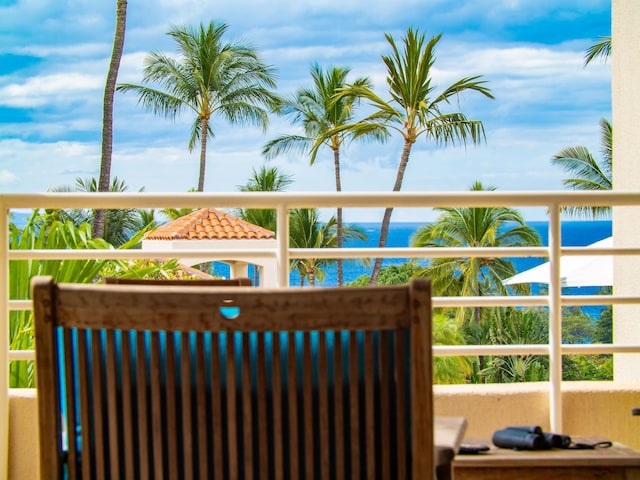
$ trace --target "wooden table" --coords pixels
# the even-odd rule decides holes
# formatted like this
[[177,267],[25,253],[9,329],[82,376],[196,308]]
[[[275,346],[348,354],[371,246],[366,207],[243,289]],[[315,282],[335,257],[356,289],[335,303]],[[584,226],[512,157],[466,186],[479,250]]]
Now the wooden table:
[[[604,480],[640,480],[640,451],[633,450],[621,444],[616,443],[610,448],[587,450],[571,450],[557,449],[542,451],[520,451],[498,448],[486,439],[464,439],[465,443],[483,443],[492,447],[486,454],[470,455],[456,455],[452,463],[452,480],[500,480],[504,479],[523,480]],[[595,440],[591,437],[582,437],[583,440]],[[575,441],[581,441],[578,437],[571,437]]]

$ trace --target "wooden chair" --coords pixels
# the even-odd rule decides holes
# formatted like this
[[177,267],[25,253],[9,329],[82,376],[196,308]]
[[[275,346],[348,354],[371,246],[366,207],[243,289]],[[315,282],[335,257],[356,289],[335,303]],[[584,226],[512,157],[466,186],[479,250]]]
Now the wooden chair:
[[38,398],[40,422],[40,466],[43,478],[240,479],[430,479],[434,477],[430,282],[418,279],[407,287],[258,289],[190,286],[57,284],[47,277],[37,277],[32,284],[35,320]]

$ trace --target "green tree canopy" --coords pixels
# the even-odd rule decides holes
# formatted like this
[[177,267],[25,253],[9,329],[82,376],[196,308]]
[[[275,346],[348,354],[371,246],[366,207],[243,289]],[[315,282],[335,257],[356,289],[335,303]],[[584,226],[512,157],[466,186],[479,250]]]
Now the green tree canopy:
[[[393,191],[400,191],[413,145],[421,135],[438,145],[465,144],[469,142],[478,145],[484,138],[484,128],[481,121],[469,119],[464,113],[446,110],[454,103],[459,106],[460,95],[469,92],[476,92],[488,98],[494,98],[480,76],[463,77],[438,92],[433,79],[436,47],[442,36],[438,34],[425,43],[425,35],[409,27],[400,47],[391,35],[384,34],[392,50],[391,55],[383,55],[382,59],[387,69],[387,82],[390,98],[386,101],[367,87],[353,85],[341,91],[337,99],[347,96],[360,97],[368,102],[373,109],[373,113],[356,123],[339,128],[361,135],[378,130],[386,135],[393,130],[403,138],[404,143],[397,170]],[[386,208],[381,225],[379,247],[385,247],[393,208]],[[377,283],[383,258],[376,258],[371,276],[371,284]]]
[[[612,183],[613,167],[612,163],[613,155],[613,129],[611,123],[603,118],[600,122],[601,137],[602,159],[598,162],[585,146],[570,147],[562,150],[553,156],[552,164],[561,167],[569,176],[562,183],[574,190],[603,191],[612,190]],[[597,218],[608,217],[611,212],[611,206],[587,206],[577,207],[572,206],[563,208],[569,215]]]
[[236,125],[260,125],[265,131],[268,124],[268,112],[279,109],[280,100],[274,91],[276,85],[274,69],[263,63],[253,45],[237,42],[226,42],[223,37],[228,28],[227,24],[212,22],[195,27],[173,27],[167,34],[176,42],[178,49],[178,58],[159,52],[152,52],[146,57],[142,84],[119,84],[117,91],[136,93],[142,106],[158,115],[174,119],[182,110],[190,110],[195,117],[189,142],[189,150],[193,149],[198,141],[200,142],[200,165],[197,191],[204,191],[207,143],[207,137],[215,137],[211,119],[217,117]]

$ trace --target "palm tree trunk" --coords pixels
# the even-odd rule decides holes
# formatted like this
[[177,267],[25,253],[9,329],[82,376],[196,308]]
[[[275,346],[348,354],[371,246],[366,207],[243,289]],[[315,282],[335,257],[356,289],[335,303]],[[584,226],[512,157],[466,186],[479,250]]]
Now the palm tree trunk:
[[[113,103],[118,73],[124,45],[126,22],[127,0],[117,0],[116,23],[113,47],[110,64],[105,85],[103,105],[102,146],[101,160],[98,187],[98,192],[108,192],[110,187],[110,176],[112,155],[113,133]],[[97,238],[103,238],[105,229],[105,210],[99,209],[94,212],[94,220],[92,228],[92,237]]]
[[[413,142],[405,139],[400,162],[398,167],[396,179],[393,189],[393,193],[400,191],[408,162]],[[392,206],[385,209],[381,226],[378,248],[384,248],[386,245],[391,217],[393,210]],[[370,285],[377,285],[379,275],[382,263],[382,258],[376,258],[374,264],[370,280]]]
[[201,138],[200,165],[199,168],[198,192],[204,192],[204,185],[206,165],[206,152],[208,132],[208,118],[204,116],[200,118],[201,126],[201,132],[200,130]]
[[[336,217],[336,244],[337,248],[342,248],[343,244],[343,227],[342,208],[338,206]],[[339,149],[335,148],[333,151],[334,155],[334,163],[336,186],[336,191],[340,193],[341,189],[340,159]],[[341,258],[337,258],[337,282],[338,286],[343,286],[344,281],[343,276],[343,262]]]

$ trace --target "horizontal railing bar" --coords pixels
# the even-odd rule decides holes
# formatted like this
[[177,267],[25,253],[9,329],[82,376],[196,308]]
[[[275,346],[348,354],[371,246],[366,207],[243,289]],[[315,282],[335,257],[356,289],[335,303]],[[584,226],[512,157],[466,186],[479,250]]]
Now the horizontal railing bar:
[[36,193],[14,193],[0,194],[0,203],[14,209],[33,208],[77,208],[80,203],[83,208],[200,208],[204,206],[219,208],[277,208],[281,206],[300,208],[324,208],[340,206],[346,208],[389,207],[484,207],[561,205],[566,206],[620,206],[640,204],[640,192],[603,191],[599,192],[559,191],[513,192],[505,191],[439,192],[405,192],[321,192],[307,193],[285,192],[243,192],[207,193],[203,192],[175,193],[66,193],[58,192]]
[[[457,345],[453,346],[445,345],[435,345],[432,347],[434,356],[440,357],[449,356],[479,356],[528,355],[549,355],[549,346],[543,344],[533,345],[520,345]],[[573,345],[563,344],[561,349],[562,353],[568,355],[591,354],[628,353],[640,353],[640,345],[598,344],[587,344]],[[9,360],[16,361],[35,360],[34,350],[9,350]]]
[[[548,249],[544,247],[521,247],[499,248],[489,247],[461,248],[447,248],[431,247],[427,248],[393,247],[380,250],[373,248],[329,248],[315,249],[291,248],[289,257],[293,259],[314,258],[334,259],[339,258],[357,259],[362,258],[452,258],[475,257],[548,257]],[[261,258],[277,256],[277,248],[265,248],[263,249],[228,249],[222,250],[200,249],[147,250],[83,249],[74,250],[58,249],[9,250],[8,255],[10,260],[43,259],[76,259],[80,258],[103,259],[148,258],[152,257],[187,258],[199,257],[226,258],[230,255],[256,256]],[[619,249],[605,249],[602,254],[599,250],[583,247],[579,250],[572,249],[570,255],[579,255],[591,256],[607,254],[640,255],[640,249],[633,248]]]
[[474,307],[511,306],[548,306],[550,299],[546,296],[478,296],[456,297],[432,297],[432,305],[434,308],[453,307]]
[[290,249],[290,258],[373,258],[377,257],[384,258],[446,258],[469,257],[547,257],[549,253],[547,247],[511,247],[507,248],[489,247],[462,247],[458,248],[440,247],[421,247],[417,248],[405,247],[385,247],[384,249],[370,248],[345,248],[341,249],[333,248],[294,248]]
[[174,250],[151,250],[129,249],[120,250],[112,249],[54,249],[32,250],[10,250],[8,254],[9,260],[18,260],[41,259],[45,260],[86,259],[112,260],[162,258],[198,258],[202,257],[222,260],[240,257],[245,258],[273,258],[277,256],[277,250],[269,249],[251,250],[245,249],[211,250],[202,249]]
[[432,348],[434,356],[477,356],[500,355],[517,355],[521,354],[528,355],[549,355],[549,345],[520,345],[457,345],[453,346],[447,345],[434,345]]
[[[454,307],[473,307],[478,306],[483,307],[506,306],[549,306],[548,296],[541,295],[537,296],[494,296],[472,297],[433,297],[433,308]],[[619,304],[640,304],[640,296],[592,295],[566,295],[561,297],[561,301],[564,306],[577,306],[588,305],[595,306]],[[9,309],[14,311],[25,310],[31,310],[32,306],[30,300],[9,300]]]

